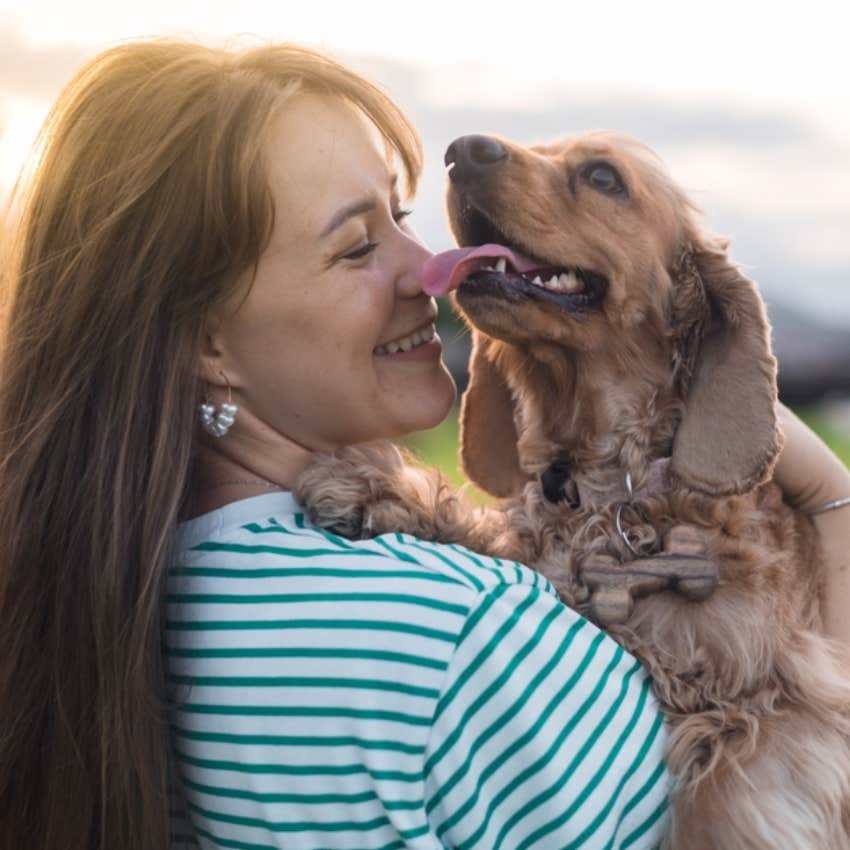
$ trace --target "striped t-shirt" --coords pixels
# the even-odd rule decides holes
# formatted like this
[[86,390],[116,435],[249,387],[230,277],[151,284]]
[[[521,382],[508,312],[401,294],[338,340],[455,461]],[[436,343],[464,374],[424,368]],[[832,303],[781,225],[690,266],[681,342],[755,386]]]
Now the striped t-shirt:
[[180,525],[168,586],[165,652],[171,697],[177,795],[187,820],[174,816],[174,847],[307,850],[416,850],[644,849],[658,847],[665,826],[669,777],[663,763],[665,732],[647,677],[637,662],[597,628],[561,604],[548,581],[524,566],[396,533],[354,543],[313,527],[289,493],[272,493],[235,502]]

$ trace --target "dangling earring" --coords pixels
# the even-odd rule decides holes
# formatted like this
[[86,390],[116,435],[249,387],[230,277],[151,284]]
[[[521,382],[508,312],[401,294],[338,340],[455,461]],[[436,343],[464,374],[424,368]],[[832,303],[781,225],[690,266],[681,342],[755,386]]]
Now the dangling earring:
[[221,404],[221,410],[216,412],[216,406],[206,401],[199,406],[201,423],[207,432],[216,437],[222,437],[227,433],[234,421],[235,415],[238,410],[238,406],[232,403],[232,393],[230,384],[223,372],[219,372],[227,383],[228,397],[227,402]]

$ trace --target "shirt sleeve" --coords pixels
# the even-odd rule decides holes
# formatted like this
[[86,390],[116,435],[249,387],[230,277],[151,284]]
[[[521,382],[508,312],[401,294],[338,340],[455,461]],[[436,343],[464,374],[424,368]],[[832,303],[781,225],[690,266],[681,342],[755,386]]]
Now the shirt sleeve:
[[544,847],[602,850],[645,850],[659,846],[665,828],[669,777],[663,762],[666,739],[661,715],[650,689],[650,680],[637,661],[616,643],[545,590],[525,585],[508,584],[481,592],[470,611],[447,670],[425,756],[425,800],[432,828],[445,847],[471,850],[521,850]]

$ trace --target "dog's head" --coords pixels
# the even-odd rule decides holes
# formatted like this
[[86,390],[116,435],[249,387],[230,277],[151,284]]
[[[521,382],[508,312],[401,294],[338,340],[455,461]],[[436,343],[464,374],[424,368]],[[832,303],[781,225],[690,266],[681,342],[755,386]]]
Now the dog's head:
[[[456,287],[455,302],[474,331],[471,378],[462,409],[462,458],[469,477],[495,495],[513,494],[526,478],[517,453],[517,403],[522,383],[533,379],[536,364],[570,363],[572,369],[598,375],[597,382],[641,385],[648,393],[679,393],[685,405],[672,448],[672,471],[683,484],[718,495],[747,491],[767,477],[779,446],[775,417],[775,367],[762,303],[754,286],[728,259],[725,242],[705,236],[696,223],[695,211],[654,153],[633,139],[609,133],[594,133],[528,149],[493,137],[467,136],[455,141],[445,154],[450,176],[448,207],[452,229],[460,247],[503,245],[458,253],[444,272],[446,289]],[[554,397],[552,403],[568,406],[570,399]],[[576,382],[564,379],[561,385],[576,388]]]

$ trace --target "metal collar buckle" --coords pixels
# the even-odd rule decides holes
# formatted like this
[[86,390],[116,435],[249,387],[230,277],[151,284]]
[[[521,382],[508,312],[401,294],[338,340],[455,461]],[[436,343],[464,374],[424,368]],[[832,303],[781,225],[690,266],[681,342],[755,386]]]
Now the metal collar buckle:
[[[622,515],[623,509],[627,506],[633,506],[634,498],[634,493],[630,471],[626,471],[625,476],[625,483],[628,499],[626,502],[622,502],[618,504],[615,516],[615,524],[618,532],[621,538],[633,555],[638,556],[641,554],[635,547],[630,540],[627,532],[622,525]],[[639,514],[641,510],[634,508]]]

